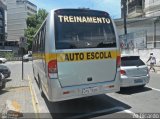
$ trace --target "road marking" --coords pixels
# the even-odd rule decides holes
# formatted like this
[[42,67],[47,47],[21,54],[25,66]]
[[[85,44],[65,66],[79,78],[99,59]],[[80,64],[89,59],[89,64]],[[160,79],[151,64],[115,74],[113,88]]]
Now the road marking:
[[35,113],[36,118],[40,118],[39,113],[39,106],[36,94],[35,95],[35,91],[33,87],[32,86],[31,80],[28,74],[29,85],[32,98],[32,102]]
[[126,113],[127,113],[133,116],[132,117],[132,118],[141,119],[141,116],[140,115],[133,112],[129,110],[127,110],[123,107],[119,107],[119,109],[120,109]]
[[[130,114],[133,118],[135,114],[136,115],[135,113],[129,110],[124,109],[126,108],[120,107],[114,107],[112,108],[106,109],[98,111],[92,112],[88,114],[84,114],[76,116],[70,117],[68,118],[83,118],[94,115],[99,114],[100,114],[113,112],[113,114],[115,110],[117,112],[114,113],[119,112],[117,111],[116,110],[123,111],[128,114]],[[97,118],[105,116],[105,115],[101,115],[101,116],[98,117]],[[96,117],[92,117],[95,118],[96,118]],[[106,114],[106,115],[106,116],[108,115]]]
[[145,86],[147,87],[153,89],[151,90],[159,91],[160,93],[160,89],[153,88],[149,86]]

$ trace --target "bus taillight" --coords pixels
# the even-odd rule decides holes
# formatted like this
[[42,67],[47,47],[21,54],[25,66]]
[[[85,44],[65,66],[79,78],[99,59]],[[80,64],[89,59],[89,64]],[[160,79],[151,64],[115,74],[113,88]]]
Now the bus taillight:
[[121,63],[121,57],[119,56],[117,56],[117,67],[120,67]]
[[57,60],[51,60],[48,64],[48,74],[49,78],[58,78],[58,71],[57,64]]

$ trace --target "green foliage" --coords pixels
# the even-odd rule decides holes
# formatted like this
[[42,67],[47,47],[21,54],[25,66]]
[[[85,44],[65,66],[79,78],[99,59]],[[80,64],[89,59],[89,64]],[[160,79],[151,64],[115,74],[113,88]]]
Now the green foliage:
[[32,27],[28,27],[25,31],[25,37],[27,37],[28,47],[29,50],[33,49],[32,48],[32,43],[33,37],[36,32],[36,28]]
[[36,28],[37,24],[37,16],[35,15],[31,15],[33,16],[28,17],[26,23],[27,23],[27,27],[32,27]]
[[27,36],[28,42],[28,50],[31,50],[32,48],[32,44],[33,38],[36,32],[37,32],[41,25],[43,21],[44,21],[48,14],[46,10],[44,9],[39,9],[36,15],[33,15],[27,18],[26,22],[27,24],[27,29],[25,30],[25,34],[24,34],[26,38]]
[[7,52],[9,53],[5,53],[4,56],[6,59],[12,59],[14,57],[14,53],[13,53]]
[[41,23],[44,21],[48,14],[46,10],[42,9],[39,9],[37,16],[37,18],[40,24]]

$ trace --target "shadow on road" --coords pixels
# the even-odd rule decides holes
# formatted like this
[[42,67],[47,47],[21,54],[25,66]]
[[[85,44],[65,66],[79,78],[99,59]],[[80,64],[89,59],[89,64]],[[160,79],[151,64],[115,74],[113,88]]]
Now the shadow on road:
[[[128,105],[113,98],[106,95],[97,95],[99,96],[95,96],[84,98],[71,100],[54,103],[48,102],[46,98],[44,98],[48,108],[52,116],[52,118],[87,118],[91,118],[105,115],[109,115],[110,114],[119,112],[124,110],[125,109],[131,109],[129,108],[132,108]],[[117,108],[117,106],[123,107],[124,109]]]
[[146,87],[128,87],[126,88],[121,88],[120,92],[118,92],[119,94],[130,95],[134,94],[139,93],[150,91],[153,89]]

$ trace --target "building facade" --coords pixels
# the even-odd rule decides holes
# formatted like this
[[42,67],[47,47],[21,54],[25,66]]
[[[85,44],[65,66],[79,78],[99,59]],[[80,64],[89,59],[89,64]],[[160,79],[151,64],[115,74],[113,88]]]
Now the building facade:
[[121,0],[121,17],[123,18],[124,11],[123,7],[124,9],[123,2],[127,3],[126,4],[126,14],[127,18],[132,18],[143,17],[147,17],[160,16],[160,0]]
[[122,2],[125,2],[126,6],[126,17],[129,18],[141,17],[145,14],[143,13],[144,5],[144,0],[121,0],[121,17],[123,18],[124,11],[123,13],[124,9],[124,5],[123,7],[124,3]]
[[7,8],[3,2],[1,0],[0,2],[0,48],[3,48],[5,44],[4,45],[5,42],[6,36],[6,32],[5,25],[6,27],[5,21],[5,17],[6,19],[5,15],[6,17],[5,12]]
[[129,48],[130,50],[129,45],[131,41],[134,45],[133,48],[139,49],[143,49],[148,48],[146,49],[160,48],[160,17],[146,17],[144,18],[137,18],[127,19],[127,36],[124,35],[124,28],[123,19],[119,19],[115,20],[116,25],[119,37],[121,43],[121,40],[125,40],[123,42],[127,43],[126,44],[125,46],[124,44],[124,48]]
[[146,17],[160,16],[160,0],[145,0],[144,4],[145,4],[144,12]]
[[24,36],[25,29],[27,28],[26,21],[27,17],[33,15],[37,13],[37,6],[27,0],[6,0],[7,10],[7,37],[5,45],[6,48],[9,49],[16,46],[18,47],[19,42],[20,38],[20,37]]
[[[129,48],[131,40],[134,45],[134,48],[140,49],[147,48],[151,49],[154,48],[160,48],[160,0],[125,0],[121,0],[122,8],[122,19],[117,19],[116,22],[117,27],[119,36],[120,36],[120,40],[127,43],[127,45],[124,45],[124,48]],[[127,24],[126,22],[127,30],[127,36],[124,35],[124,29],[123,14],[124,8],[123,10],[123,5],[124,1],[125,1],[126,7],[126,12]]]

